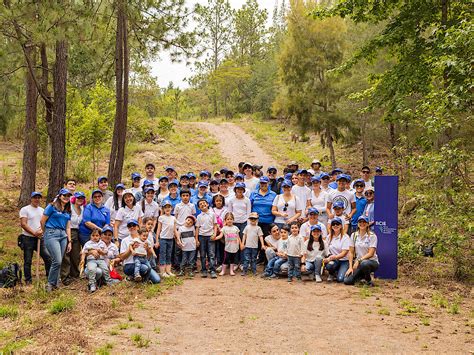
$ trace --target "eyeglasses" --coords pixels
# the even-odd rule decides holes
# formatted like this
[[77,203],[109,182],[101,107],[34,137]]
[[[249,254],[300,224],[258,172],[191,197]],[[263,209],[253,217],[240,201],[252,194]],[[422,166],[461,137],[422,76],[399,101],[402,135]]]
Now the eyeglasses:
[[365,192],[365,194],[364,195],[366,196],[375,194],[373,192],[369,191],[370,192]]
[[357,187],[355,188],[363,188],[364,186],[365,185],[357,184],[353,186]]
[[267,172],[270,174],[275,174],[278,172],[276,171],[271,170]]
[[336,226],[340,227],[342,225],[339,223],[333,223],[332,226]]
[[288,207],[288,203],[285,203],[283,210],[285,213],[287,211]]
[[99,195],[95,195],[94,194],[93,199],[100,198],[103,196]]

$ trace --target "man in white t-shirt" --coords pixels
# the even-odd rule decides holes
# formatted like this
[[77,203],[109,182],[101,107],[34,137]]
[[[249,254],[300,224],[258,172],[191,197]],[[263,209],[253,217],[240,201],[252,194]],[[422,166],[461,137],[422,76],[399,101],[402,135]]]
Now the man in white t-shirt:
[[31,268],[34,250],[37,250],[38,239],[40,242],[40,255],[44,262],[47,278],[51,264],[51,258],[44,245],[42,237],[43,235],[43,231],[40,223],[44,210],[40,205],[42,198],[42,194],[39,192],[33,192],[31,195],[31,204],[21,208],[19,215],[20,217],[20,225],[22,229],[21,240],[20,240],[24,255],[24,275],[26,284],[31,284],[32,282]]
[[319,225],[321,228],[321,232],[323,239],[326,239],[328,234],[326,226],[322,223],[318,221],[319,212],[316,208],[312,207],[311,206],[308,210],[308,214],[309,220],[301,225],[300,230],[300,235],[306,240],[309,238],[311,230],[311,226],[314,225]]
[[293,185],[291,190],[293,194],[297,196],[300,204],[296,209],[301,211],[301,218],[304,218],[306,215],[306,208],[307,202],[311,196],[311,189],[305,185],[305,180],[308,173],[306,170],[298,170],[297,173],[298,181],[296,185]]
[[350,220],[356,211],[356,204],[355,200],[354,193],[346,189],[347,186],[350,180],[346,174],[339,174],[336,179],[338,185],[336,190],[331,192],[328,197],[327,208],[328,219],[333,219],[334,215],[333,204],[338,201],[342,202],[344,206],[344,210],[343,213],[346,219],[346,220]]
[[[361,179],[364,181],[365,185],[365,189],[370,188],[368,187],[373,187],[371,177],[371,172],[370,167],[366,166],[363,166],[361,170]],[[354,184],[356,180],[354,180],[351,184],[351,189],[354,189]]]
[[155,165],[151,163],[147,163],[145,167],[145,173],[146,173],[145,177],[140,180],[140,186],[143,186],[143,182],[146,180],[149,180],[153,182],[154,187],[155,191],[157,191],[159,187],[159,180],[156,176],[155,178]]

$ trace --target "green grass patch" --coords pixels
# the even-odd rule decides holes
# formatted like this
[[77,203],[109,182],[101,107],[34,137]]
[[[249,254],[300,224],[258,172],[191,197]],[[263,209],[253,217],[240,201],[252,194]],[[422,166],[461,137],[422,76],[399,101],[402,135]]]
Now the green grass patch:
[[24,340],[12,341],[8,342],[1,348],[0,349],[0,354],[12,354],[19,351],[20,350],[28,345],[32,343],[32,341],[27,339],[22,339]]
[[146,285],[144,292],[146,298],[151,298],[155,297],[163,292],[162,288],[160,284],[152,284],[150,285]]
[[381,315],[389,316],[390,315],[390,311],[389,310],[385,308],[382,308],[378,310],[378,314]]
[[404,299],[400,300],[400,305],[402,308],[403,309],[399,312],[397,314],[406,316],[416,314],[421,313],[421,308],[410,301],[408,300],[402,300]]
[[118,325],[118,329],[120,330],[124,330],[129,328],[131,326],[127,323],[121,323]]
[[113,344],[111,343],[106,343],[105,345],[97,349],[95,352],[96,355],[108,355],[110,354],[112,349],[113,349]]
[[0,318],[6,318],[15,319],[18,317],[19,313],[18,308],[14,306],[10,305],[3,305],[5,306],[0,306]]
[[54,314],[58,314],[64,312],[69,311],[73,309],[75,305],[75,299],[71,297],[68,297],[64,295],[61,295],[60,297],[55,300],[52,301],[49,307],[49,313]]
[[448,300],[438,292],[437,292],[433,294],[431,298],[433,306],[437,307],[438,308],[447,308],[449,303],[448,304]]
[[160,327],[156,327],[155,326],[154,331],[156,334],[160,334],[161,332],[161,328]]
[[359,295],[362,299],[364,299],[372,296],[372,289],[365,285],[364,286],[360,288]]
[[148,339],[139,334],[133,334],[131,337],[131,339],[137,348],[147,348],[149,345],[151,341]]

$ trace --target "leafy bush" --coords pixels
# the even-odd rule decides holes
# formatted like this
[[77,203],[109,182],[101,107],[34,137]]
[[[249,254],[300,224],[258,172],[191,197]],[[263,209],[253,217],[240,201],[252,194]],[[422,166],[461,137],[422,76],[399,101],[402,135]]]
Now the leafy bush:
[[174,133],[174,123],[173,119],[163,117],[158,120],[158,123],[156,127],[158,132],[160,136],[165,137],[169,137],[169,136],[173,131]]

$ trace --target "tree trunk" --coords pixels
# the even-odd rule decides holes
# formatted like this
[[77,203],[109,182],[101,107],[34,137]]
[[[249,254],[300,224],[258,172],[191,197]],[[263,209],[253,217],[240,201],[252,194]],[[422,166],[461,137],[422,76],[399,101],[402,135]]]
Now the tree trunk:
[[361,129],[362,149],[362,158],[363,162],[362,166],[367,166],[368,164],[368,157],[367,138],[366,130],[367,128],[367,118],[368,117],[364,116],[361,118],[362,124]]
[[329,148],[330,152],[330,156],[332,167],[332,169],[335,169],[337,166],[336,160],[334,147],[333,143],[333,139],[329,128],[328,127],[325,131],[327,144]]
[[65,171],[66,141],[66,107],[67,85],[68,46],[67,40],[58,40],[56,43],[56,59],[53,71],[53,82],[54,100],[52,120],[47,126],[51,144],[51,163],[49,175],[49,183],[47,201],[52,201],[63,184]]
[[117,22],[116,39],[115,62],[116,86],[116,111],[114,128],[108,172],[108,176],[111,186],[114,186],[121,181],[124,159],[128,112],[128,94],[129,72],[129,55],[127,25],[126,1],[120,0],[117,7]]
[[[26,116],[24,132],[24,138],[22,170],[22,176],[20,194],[18,203],[18,207],[20,208],[29,204],[31,194],[35,189],[35,184],[37,161],[37,145],[38,141],[37,128],[37,102],[38,92],[33,77],[27,68],[26,75]],[[28,45],[26,50],[32,61],[34,67],[36,64],[36,57],[34,53],[34,46]]]

